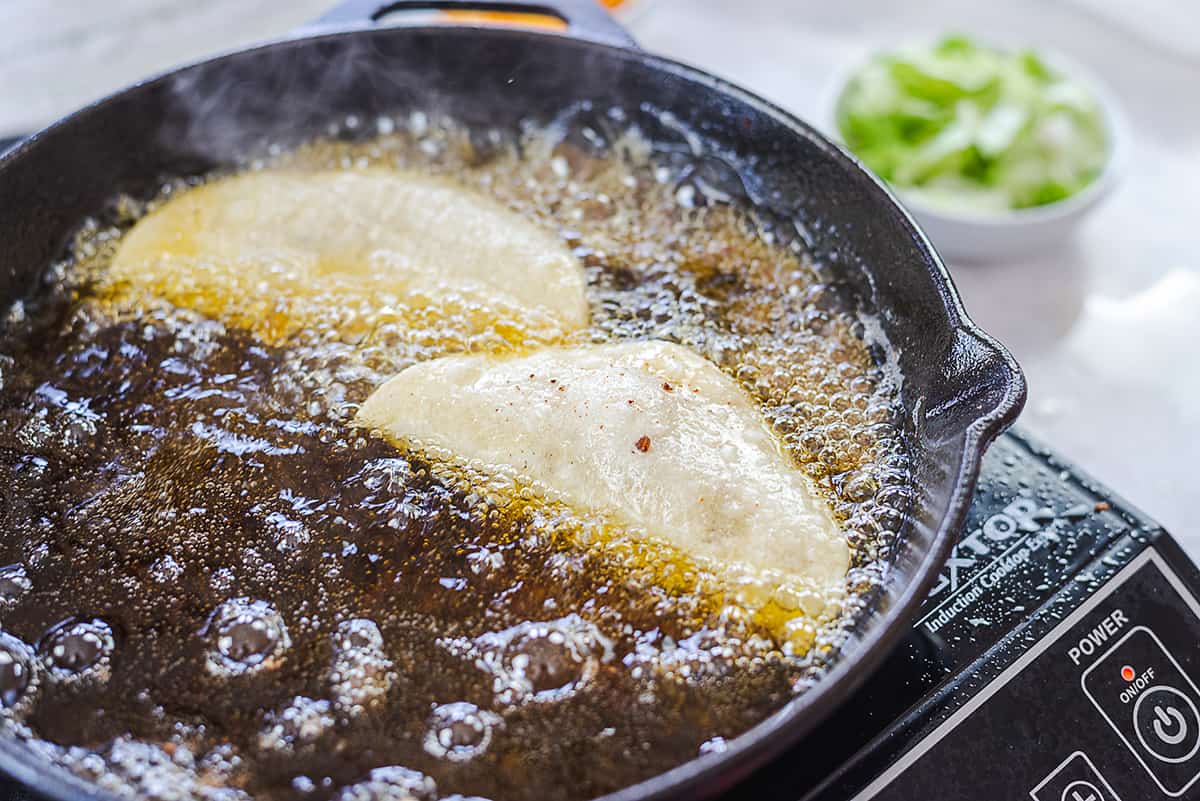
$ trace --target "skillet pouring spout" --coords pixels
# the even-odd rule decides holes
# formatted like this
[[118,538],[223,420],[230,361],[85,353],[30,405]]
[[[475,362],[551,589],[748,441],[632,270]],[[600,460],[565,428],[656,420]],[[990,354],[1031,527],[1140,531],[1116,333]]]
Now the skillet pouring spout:
[[928,436],[931,427],[936,428],[938,419],[949,415],[956,424],[962,424],[959,415],[975,415],[975,421],[967,426],[980,452],[1016,420],[1025,403],[1027,388],[1023,372],[1009,351],[971,322],[957,328],[945,361],[943,373],[945,382],[940,393],[935,391],[914,409],[914,428]]
[[[968,429],[968,440],[964,447],[978,451],[971,472],[976,477],[984,451],[999,435],[1013,424],[1023,409],[1027,398],[1027,383],[1023,372],[1010,351],[972,323],[959,331],[953,358],[954,367],[963,374],[972,376],[972,384],[976,387],[974,400],[964,399],[960,402],[974,403],[978,418]],[[970,494],[963,503],[969,504]]]

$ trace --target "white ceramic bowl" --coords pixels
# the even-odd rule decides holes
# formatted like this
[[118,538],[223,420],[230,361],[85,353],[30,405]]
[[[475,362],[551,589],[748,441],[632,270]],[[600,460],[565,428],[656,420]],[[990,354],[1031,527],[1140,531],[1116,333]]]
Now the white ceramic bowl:
[[[1051,247],[1068,239],[1079,223],[1112,188],[1123,166],[1127,131],[1122,111],[1108,90],[1085,69],[1053,52],[1037,46],[1038,55],[1053,68],[1091,92],[1096,99],[1104,119],[1109,141],[1108,157],[1100,174],[1089,184],[1074,195],[1047,205],[993,213],[966,208],[960,211],[932,205],[900,186],[888,185],[921,226],[941,255],[951,260],[979,262],[1011,259]],[[826,95],[823,111],[823,126],[828,134],[845,147],[836,122],[837,104],[849,80],[866,64],[868,56],[856,61],[837,76]],[[996,44],[1004,50],[1007,44]]]

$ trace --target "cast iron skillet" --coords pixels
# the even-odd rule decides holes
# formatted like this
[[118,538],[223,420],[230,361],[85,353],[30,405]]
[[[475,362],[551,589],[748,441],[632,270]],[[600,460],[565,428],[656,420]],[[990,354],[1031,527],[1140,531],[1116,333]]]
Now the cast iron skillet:
[[[76,112],[23,142],[0,159],[0,307],[36,291],[48,264],[62,255],[69,236],[84,217],[100,212],[117,192],[152,197],[164,177],[198,174],[253,153],[269,142],[290,145],[324,132],[329,122],[353,114],[362,120],[411,109],[437,109],[474,127],[513,131],[522,119],[545,120],[574,116],[603,130],[603,110],[620,106],[666,150],[684,146],[669,116],[700,134],[709,158],[701,165],[766,214],[793,224],[813,254],[862,308],[878,316],[877,339],[901,372],[918,493],[873,612],[859,625],[833,668],[810,690],[729,744],[726,752],[704,756],[606,798],[610,801],[708,796],[723,790],[819,724],[879,663],[909,624],[963,523],[984,449],[1018,414],[1025,396],[1024,380],[1011,355],[969,320],[940,258],[894,197],[855,160],[796,118],[749,93],[701,71],[643,52],[592,0],[379,2],[351,0],[293,38],[234,52],[149,79]],[[468,8],[534,12],[566,21],[567,34],[469,26],[400,27],[377,24],[384,14],[403,7]],[[31,756],[17,741],[0,741],[0,769],[38,793],[58,799],[102,797],[79,781]]]

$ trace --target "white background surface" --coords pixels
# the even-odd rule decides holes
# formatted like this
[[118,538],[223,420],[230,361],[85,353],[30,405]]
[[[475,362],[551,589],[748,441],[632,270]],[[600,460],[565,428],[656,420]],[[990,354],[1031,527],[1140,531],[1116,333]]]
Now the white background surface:
[[[1014,350],[1030,381],[1030,401],[1021,423],[1166,525],[1200,559],[1200,498],[1194,464],[1200,448],[1200,134],[1200,3],[1192,0],[1026,0],[1002,2],[851,0],[646,0],[629,23],[643,46],[735,80],[813,121],[824,119],[834,77],[872,48],[956,30],[1004,42],[1053,48],[1082,65],[1107,84],[1130,120],[1129,158],[1115,191],[1073,238],[1054,250],[1012,263],[950,265],[973,317]],[[246,0],[8,0],[0,5],[0,133],[28,131],[114,88],[178,62],[281,33],[315,16],[333,0],[250,3]]]

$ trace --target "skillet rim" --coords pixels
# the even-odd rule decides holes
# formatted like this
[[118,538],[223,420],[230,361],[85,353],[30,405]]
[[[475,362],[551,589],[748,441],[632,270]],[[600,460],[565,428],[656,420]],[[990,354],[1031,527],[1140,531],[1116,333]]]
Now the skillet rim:
[[[795,115],[734,83],[692,65],[636,48],[562,32],[463,24],[406,25],[365,23],[351,27],[312,27],[191,61],[153,74],[88,103],[38,131],[0,155],[0,182],[13,163],[35,151],[49,135],[71,136],[71,127],[117,100],[186,72],[243,54],[361,35],[463,35],[525,39],[534,47],[538,40],[553,39],[557,46],[604,51],[648,69],[665,72],[728,97],[769,118],[816,147],[846,171],[849,177],[864,182],[897,217],[902,232],[911,238],[923,255],[946,315],[946,332],[969,337],[987,356],[987,374],[1003,378],[1004,394],[994,406],[982,412],[964,429],[957,451],[961,458],[948,505],[910,579],[885,613],[868,622],[851,653],[839,657],[831,669],[811,688],[727,743],[725,751],[700,756],[592,801],[657,801],[673,796],[711,797],[730,787],[820,725],[873,672],[896,645],[925,598],[964,523],[986,449],[1019,415],[1027,395],[1026,379],[1012,354],[971,319],[944,263],[931,242],[893,192],[857,158]],[[14,738],[0,736],[0,770],[36,794],[49,798],[109,801],[119,798],[48,762],[29,760],[30,751]]]

